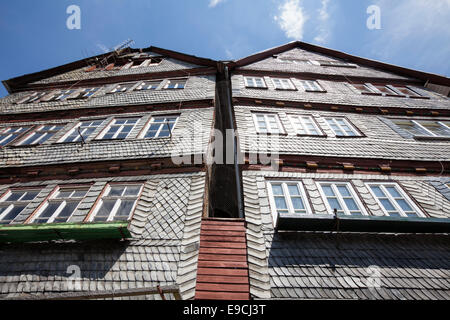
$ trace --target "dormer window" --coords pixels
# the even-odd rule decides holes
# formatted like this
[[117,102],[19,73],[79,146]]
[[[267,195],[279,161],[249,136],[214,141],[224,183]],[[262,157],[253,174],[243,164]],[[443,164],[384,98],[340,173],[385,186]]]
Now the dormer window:
[[394,119],[396,120],[392,120],[394,124],[412,134],[417,138],[423,137],[436,138],[450,138],[450,121],[444,121],[422,120]]
[[245,86],[251,88],[267,88],[267,87],[263,78],[261,77],[244,77],[245,81]]
[[135,85],[135,83],[124,83],[120,84],[117,84],[112,90],[107,93],[110,93],[125,92]]
[[169,79],[164,88],[165,89],[184,89],[186,85],[187,81],[187,79]]

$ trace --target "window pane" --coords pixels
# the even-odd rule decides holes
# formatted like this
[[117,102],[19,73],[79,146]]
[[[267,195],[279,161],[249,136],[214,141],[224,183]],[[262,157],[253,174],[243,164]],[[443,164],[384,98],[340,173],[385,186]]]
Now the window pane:
[[386,199],[381,199],[380,201],[384,207],[387,211],[392,211],[396,210],[392,203],[391,204],[390,200]]
[[141,188],[141,186],[127,186],[126,189],[125,194],[123,195],[128,196],[136,196],[138,195]]
[[11,192],[11,194],[3,201],[16,201],[21,198],[24,194],[26,192],[20,191],[18,192]]
[[295,210],[301,210],[305,209],[305,207],[302,199],[298,197],[296,198],[291,198],[292,202],[292,204]]
[[[0,224],[6,224],[12,222],[25,208],[25,206],[14,206],[6,215],[0,222]],[[0,213],[1,215],[1,210]],[[5,207],[4,209],[6,209]]]
[[283,192],[281,184],[272,184],[272,191],[274,195],[283,195]]
[[337,187],[340,193],[343,197],[351,197],[351,195],[347,187],[345,186],[339,186]]
[[60,202],[55,202],[57,203],[49,203],[45,210],[40,214],[38,218],[34,220],[34,223],[46,223],[48,220],[55,212],[61,204]]
[[75,210],[78,205],[78,202],[69,202],[67,203],[66,203],[62,211],[59,213],[57,218],[55,218],[54,222],[56,223],[67,222],[67,221]]
[[331,186],[322,186],[323,191],[327,197],[330,196],[335,196],[334,192]]
[[293,196],[300,195],[300,193],[298,189],[298,186],[296,185],[289,185],[288,188],[290,195]]
[[328,198],[328,201],[330,206],[332,210],[337,209],[338,211],[342,210],[342,208],[339,203],[337,199],[335,198]]
[[99,222],[103,222],[107,220],[116,202],[116,200],[104,200],[94,219],[94,221]]
[[287,209],[287,205],[284,197],[275,197],[275,201],[277,209]]
[[398,198],[402,198],[402,197],[398,191],[397,191],[395,187],[386,187],[387,191],[393,196],[391,197]]
[[398,204],[401,208],[403,210],[406,212],[412,212],[416,211],[411,208],[411,207],[405,200],[401,199],[402,200],[396,200]]
[[355,201],[351,198],[348,198],[344,199],[346,205],[348,209],[348,210],[353,211],[359,210],[359,208]]
[[374,193],[376,197],[386,197],[386,196],[383,191],[382,191],[380,187],[376,186],[371,186],[371,188]]
[[124,186],[112,186],[108,195],[109,196],[122,196],[123,192],[124,192],[125,188]]
[[127,220],[130,215],[134,205],[135,201],[131,200],[122,200],[118,210],[113,220],[116,221],[120,221]]

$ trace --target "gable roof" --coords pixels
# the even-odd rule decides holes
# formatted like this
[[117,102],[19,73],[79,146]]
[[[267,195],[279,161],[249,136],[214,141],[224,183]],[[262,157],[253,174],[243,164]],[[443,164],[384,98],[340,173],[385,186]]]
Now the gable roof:
[[[13,93],[20,87],[29,83],[37,81],[85,67],[87,66],[87,61],[101,60],[115,53],[114,51],[113,51],[99,55],[90,57],[52,68],[37,72],[28,74],[2,81],[3,84],[9,93]],[[131,53],[148,52],[150,51],[157,54],[204,67],[217,67],[217,62],[213,60],[199,57],[178,52],[157,47],[151,46],[150,47],[141,49],[127,47],[121,51],[121,54]]]
[[307,43],[299,41],[295,41],[283,45],[259,52],[244,58],[232,62],[227,65],[231,68],[239,68],[268,58],[275,55],[297,48],[326,55],[361,65],[380,69],[400,75],[418,79],[426,82],[430,82],[434,84],[450,87],[450,78],[443,76],[402,67],[395,65],[360,57],[335,50]]

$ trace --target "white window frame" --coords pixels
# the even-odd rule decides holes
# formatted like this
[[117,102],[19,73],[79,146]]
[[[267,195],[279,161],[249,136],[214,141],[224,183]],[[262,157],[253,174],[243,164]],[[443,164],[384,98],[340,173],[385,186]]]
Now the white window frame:
[[86,88],[81,91],[79,96],[77,97],[87,99],[91,97],[97,93],[101,88],[99,87],[93,87],[91,88]]
[[[184,78],[180,79],[169,79],[166,83],[164,87],[165,90],[169,90],[184,89],[186,88],[188,80],[187,78]],[[169,85],[173,82],[177,83],[176,84],[174,88],[169,88]],[[179,83],[177,82],[184,82],[184,83],[183,87],[179,87]]]
[[[447,135],[438,135],[428,129],[420,123],[420,121],[425,122],[435,122],[447,129],[450,130],[450,127],[447,125],[442,121],[424,120],[408,120],[410,121],[423,129],[430,134],[431,137],[450,137],[450,135],[446,136]],[[415,133],[415,136],[419,136],[421,135],[416,135]]]
[[[115,125],[117,120],[126,120],[137,119],[136,123],[133,126],[126,137],[120,140],[124,140],[127,139],[142,119],[139,117],[120,117],[118,118],[114,118],[101,132],[95,139],[96,140],[103,140],[104,137],[111,127]],[[121,124],[116,126],[120,126],[120,129],[114,134],[112,138],[107,140],[112,140],[116,139],[118,135],[122,132],[124,125],[125,124]]]
[[[126,91],[131,90],[136,83],[130,82],[126,82],[128,83],[122,83],[115,85],[113,89],[108,92],[109,93],[128,92]],[[125,87],[129,85],[131,86],[127,87]]]
[[[78,122],[76,126],[75,126],[65,134],[64,135],[61,139],[59,139],[57,143],[63,143],[68,142],[66,143],[75,142],[79,142],[87,139],[91,136],[83,137],[83,139],[80,135],[73,141],[65,141],[74,131],[81,127],[84,122],[90,122],[101,121],[101,123],[97,126],[96,127],[95,125],[95,130],[90,134],[93,135],[95,131],[96,130],[103,125],[106,119],[97,119],[99,120],[93,119],[95,120],[83,120]],[[85,127],[81,130],[80,131],[82,136],[84,132],[83,130],[87,130],[89,128],[94,127],[94,126],[90,125],[86,127]]]
[[[26,135],[17,143],[15,145],[19,146],[28,145],[41,145],[40,141],[49,134],[49,132],[53,134],[49,138],[44,141],[45,142],[49,140],[56,134],[61,130],[64,128],[65,124],[58,125],[48,124],[44,124],[33,130],[33,131]],[[43,135],[37,140],[32,143],[25,144],[26,140],[27,141],[33,136],[37,133],[39,133],[42,128],[47,127],[47,126],[51,126],[50,130],[46,131],[45,135]],[[61,127],[61,128],[55,131],[56,130],[52,129],[56,127]]]
[[58,93],[56,94],[48,100],[46,101],[62,101],[70,97],[76,90],[74,89],[70,89],[66,90],[62,90]]
[[[103,200],[114,200],[116,201],[106,221],[107,222],[114,221],[114,217],[115,217],[122,200],[134,200],[135,202],[126,221],[130,220],[136,208],[144,187],[144,183],[118,183],[110,184],[108,183],[105,187],[102,193],[98,202],[92,211],[89,215],[88,222],[94,222],[94,220],[103,203]],[[110,197],[108,195],[111,189],[111,186],[140,186],[140,190],[135,198],[130,196],[116,196]]]
[[[278,208],[277,210],[275,199],[272,188],[272,184],[281,184],[286,204],[289,212],[287,215],[297,216],[299,217],[311,215],[313,214],[303,183],[301,181],[277,180],[268,180],[267,183],[267,187],[270,203],[273,221],[275,226],[278,219]],[[291,196],[288,189],[288,185],[296,185],[300,192],[300,196],[304,204],[306,212],[305,214],[296,213],[292,203]]]
[[[43,204],[36,213],[32,214],[31,218],[27,224],[33,224],[47,208],[52,201],[57,202],[61,202],[57,209],[54,212],[48,219],[46,223],[38,223],[41,224],[50,224],[54,222],[54,221],[59,215],[65,207],[68,202],[78,202],[78,205],[74,209],[70,216],[67,219],[66,223],[71,219],[73,215],[77,210],[81,203],[85,198],[90,189],[89,185],[84,186],[58,186],[52,191],[51,195],[47,198]],[[86,195],[82,197],[70,198],[64,198],[58,199],[57,196],[60,191],[70,190],[74,190],[72,194],[80,189],[87,189]]]
[[[258,133],[265,134],[285,134],[285,131],[278,114],[276,113],[265,113],[253,112],[252,114],[255,127]],[[267,119],[268,116],[275,116],[279,131],[280,132],[274,132],[272,128],[269,126],[269,122]],[[257,116],[264,116],[264,120],[266,125],[267,130],[266,132],[261,130],[259,126]]]
[[326,90],[321,86],[317,80],[300,80],[302,86],[306,92],[326,92]]
[[427,217],[423,212],[414,202],[404,191],[402,187],[398,183],[392,182],[366,182],[365,184],[367,188],[370,192],[373,197],[377,202],[385,215],[385,216],[389,216],[389,214],[379,199],[372,190],[371,186],[376,186],[381,188],[386,197],[391,203],[399,214],[403,217],[409,217],[404,211],[397,203],[396,199],[386,190],[385,186],[395,187],[396,191],[403,197],[401,199],[405,201],[416,213],[418,217]]
[[21,104],[22,103],[30,103],[37,102],[49,93],[47,92],[35,92],[29,95],[24,99],[18,101],[17,103]]
[[[155,90],[161,85],[162,81],[163,80],[148,80],[146,81],[142,81],[135,89],[136,91],[140,91]],[[146,83],[152,83],[159,84],[153,89],[143,89],[143,88]]]
[[[317,136],[322,136],[324,135],[322,131],[317,124],[313,117],[314,116],[306,115],[295,115],[291,114],[287,116],[291,122],[292,126],[298,135]],[[317,134],[315,134],[311,133],[310,129],[306,126],[305,119],[303,118],[308,118],[314,127],[317,132]],[[299,120],[302,126],[302,127],[306,133],[299,133],[299,129],[295,121],[295,120]]]
[[176,119],[172,128],[170,131],[170,136],[168,137],[159,137],[160,134],[163,128],[167,123],[166,121],[159,123],[155,123],[157,124],[161,124],[155,136],[156,137],[146,138],[147,139],[152,139],[167,138],[172,137],[173,132],[178,123],[180,116],[179,114],[175,114],[173,115],[164,115],[152,116],[149,121],[148,120],[138,137],[140,139],[144,138],[147,132],[153,123],[154,124],[155,124],[154,120],[163,118],[163,119],[176,117]]
[[[328,126],[333,133],[334,133],[336,137],[360,137],[362,136],[360,132],[356,129],[356,127],[351,124],[350,121],[343,117],[325,117],[325,121]],[[353,133],[355,133],[355,135],[349,135],[343,128],[336,120],[337,119],[342,119],[349,128],[352,129]],[[334,130],[330,124],[328,122],[329,119],[332,119],[333,121],[339,128],[344,134],[345,135],[338,135]]]
[[[42,190],[43,189],[13,189],[9,188],[7,192],[2,195],[0,199],[0,204],[1,204],[5,203],[5,199],[7,199],[13,192],[37,192],[37,194],[33,199],[29,200],[21,201],[25,195],[25,193],[18,200],[12,201],[6,201],[10,204],[9,205],[5,211],[0,214],[0,220],[1,222],[8,213],[16,206],[21,206],[25,205],[22,211],[18,213],[18,214],[9,224],[13,223],[18,216],[25,210],[31,202],[33,202]],[[0,226],[6,224],[0,224]]]
[[[257,77],[245,76],[244,78],[245,86],[248,88],[267,88],[267,85],[265,81],[264,77]],[[262,86],[258,86],[257,83],[258,82],[254,79],[258,79],[261,80],[262,84]],[[250,84],[250,79],[255,84]]]
[[354,189],[350,182],[344,181],[317,181],[316,184],[318,188],[320,194],[329,214],[334,215],[334,208],[331,207],[328,201],[328,197],[325,194],[322,188],[322,185],[331,185],[336,198],[344,212],[345,215],[348,216],[359,217],[359,215],[353,216],[347,206],[345,202],[343,197],[337,188],[337,186],[343,185],[347,187],[353,199],[359,208],[362,216],[369,216],[366,210],[357,193]]
[[[296,89],[291,79],[287,78],[271,78],[271,80],[275,88],[275,89],[280,90],[296,90]],[[277,84],[277,80],[278,81],[280,85]]]
[[[10,141],[4,144],[3,146],[14,143],[14,141],[18,138],[23,134],[27,132],[31,127],[29,126],[8,126],[10,127],[1,128],[0,133],[0,145],[1,147],[3,142],[8,140],[10,137],[15,135],[16,134],[18,135],[15,137]],[[17,128],[23,129],[25,130],[18,132],[20,133],[14,132],[10,133],[6,133],[4,132],[10,129],[19,129]],[[5,136],[2,138],[3,134]]]

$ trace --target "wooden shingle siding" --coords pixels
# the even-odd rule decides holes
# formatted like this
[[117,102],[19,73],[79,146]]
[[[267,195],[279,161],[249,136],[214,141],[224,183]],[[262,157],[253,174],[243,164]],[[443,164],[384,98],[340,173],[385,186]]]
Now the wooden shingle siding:
[[204,219],[202,222],[200,248],[199,252],[196,291],[195,299],[204,300],[248,300],[250,297],[249,276],[247,258],[245,221],[239,220],[224,220]]

